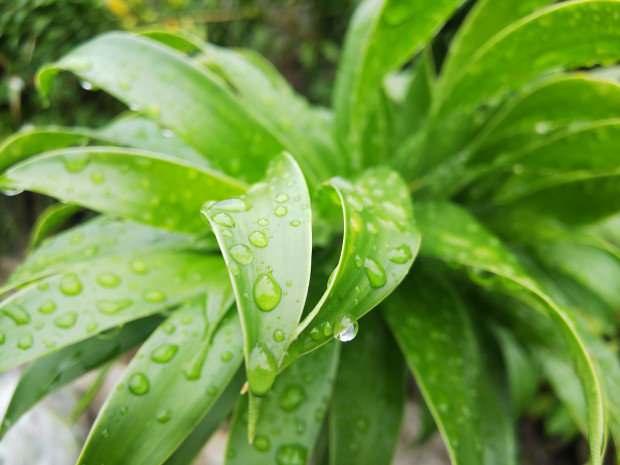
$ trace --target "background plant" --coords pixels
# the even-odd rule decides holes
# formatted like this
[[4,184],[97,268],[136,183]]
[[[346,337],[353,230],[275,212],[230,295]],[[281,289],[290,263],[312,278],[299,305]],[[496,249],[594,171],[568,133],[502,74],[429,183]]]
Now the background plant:
[[[314,453],[316,463],[389,463],[398,434],[409,367],[455,463],[517,463],[515,419],[536,407],[561,431],[573,424],[588,438],[591,464],[602,463],[609,430],[614,441],[619,437],[618,365],[616,340],[618,256],[616,135],[618,87],[598,65],[611,66],[620,59],[615,22],[620,15],[620,3],[614,0],[586,0],[571,2],[482,0],[474,5],[443,55],[441,33],[435,48],[429,43],[462,2],[439,2],[364,1],[352,18],[337,75],[332,111],[312,107],[292,89],[268,62],[253,52],[221,48],[187,35],[159,32],[103,34],[41,70],[36,84],[46,96],[58,71],[69,71],[127,104],[135,112],[96,129],[81,127],[38,128],[14,135],[1,146],[1,186],[8,191],[33,190],[65,201],[43,214],[33,236],[33,252],[2,289],[2,369],[36,359],[24,374],[3,424],[3,431],[42,396],[142,342],[140,349],[97,419],[79,463],[187,463],[235,404],[226,463],[306,463]],[[90,222],[43,240],[81,206],[102,213]],[[544,407],[539,388],[545,382],[558,398]],[[315,449],[321,431],[327,438]]]

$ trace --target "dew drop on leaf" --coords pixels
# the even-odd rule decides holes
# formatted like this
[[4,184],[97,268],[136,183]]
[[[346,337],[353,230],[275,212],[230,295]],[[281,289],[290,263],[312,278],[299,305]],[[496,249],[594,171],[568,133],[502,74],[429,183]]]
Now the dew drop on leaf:
[[268,239],[266,235],[262,232],[260,231],[255,231],[250,234],[248,239],[250,243],[256,247],[262,248],[267,246],[268,244]]
[[374,288],[381,288],[386,284],[387,280],[386,274],[384,269],[379,262],[371,258],[366,258],[364,262],[364,266],[365,270],[370,286]]
[[102,313],[111,315],[117,313],[133,304],[133,301],[129,299],[122,299],[116,300],[102,299],[97,302],[97,306],[98,310]]
[[119,277],[115,274],[110,272],[100,274],[97,278],[97,282],[101,285],[105,287],[115,287],[119,285],[121,281]]
[[142,373],[134,373],[130,378],[128,383],[128,387],[131,393],[135,395],[143,395],[147,393],[150,388],[150,384],[148,378]]
[[275,201],[279,203],[283,203],[289,200],[289,197],[287,193],[281,192],[282,193],[278,193],[275,198]]
[[358,331],[358,323],[354,318],[349,315],[343,315],[340,320],[335,326],[334,333],[339,340],[343,342],[347,342],[354,339]]
[[145,262],[139,259],[135,259],[130,262],[130,267],[133,272],[137,274],[144,274],[148,272],[148,267]]
[[98,170],[96,171],[95,171],[91,174],[91,178],[92,182],[96,184],[100,184],[104,183],[105,179],[105,177],[102,171]]
[[227,362],[231,360],[233,356],[233,354],[229,351],[225,351],[220,354],[220,360],[224,362]]
[[144,299],[148,302],[157,303],[166,300],[166,295],[161,291],[156,289],[153,289],[145,291],[144,295]]
[[282,294],[281,288],[277,281],[271,276],[267,274],[260,274],[255,281],[253,288],[253,294],[255,302],[259,309],[266,312],[273,310],[280,302]]
[[278,329],[274,331],[273,335],[273,339],[277,342],[282,342],[285,338],[285,334],[282,330]]
[[269,220],[266,218],[260,218],[257,222],[258,225],[261,226],[265,226],[269,225]]
[[54,320],[54,325],[60,328],[64,329],[68,329],[73,327],[76,323],[78,315],[74,312],[69,312],[60,316]]
[[292,220],[290,223],[291,226],[296,227],[300,225],[301,224],[299,220]]
[[278,205],[274,210],[275,215],[279,217],[281,217],[287,214],[287,208],[283,205]]
[[159,363],[166,363],[172,359],[176,354],[178,350],[178,346],[174,344],[163,344],[158,347],[151,352],[150,357],[152,361]]
[[246,201],[237,197],[232,199],[227,199],[210,205],[210,208],[220,210],[226,212],[243,212],[247,211],[251,209],[251,205]]
[[159,412],[156,417],[157,422],[161,423],[162,424],[166,423],[170,420],[171,416],[171,412],[168,408]]
[[4,343],[6,339],[6,337],[4,333],[0,333],[0,345],[4,344]]
[[233,227],[235,226],[235,222],[233,218],[228,214],[223,212],[219,212],[211,216],[211,220],[215,223],[221,226],[228,227]]
[[30,333],[26,333],[19,338],[17,345],[18,348],[24,350],[31,348],[33,344],[33,335]]
[[250,354],[247,372],[248,382],[252,393],[257,396],[262,396],[266,394],[272,386],[277,374],[277,363],[271,351],[263,344],[258,343],[252,350]]
[[277,465],[305,465],[307,462],[307,450],[303,446],[296,444],[288,444],[280,447],[277,453],[276,457]]
[[107,438],[110,436],[110,432],[109,429],[106,428],[102,431],[101,435],[103,438]]
[[306,398],[305,392],[301,386],[294,384],[289,384],[285,389],[281,397],[280,396],[279,404],[282,409],[288,412],[295,410]]
[[90,162],[90,158],[89,154],[85,153],[76,153],[69,155],[64,156],[64,163],[65,167],[69,172],[73,173],[77,173],[83,171],[87,167]]
[[17,305],[11,306],[3,309],[3,313],[8,317],[13,320],[14,323],[19,326],[28,324],[31,320],[29,313],[22,307]]
[[270,441],[268,437],[263,435],[257,435],[254,440],[253,445],[255,449],[259,451],[264,452],[268,451],[270,447]]
[[64,276],[61,281],[60,285],[60,289],[62,293],[68,296],[72,296],[77,295],[82,291],[82,284],[77,277],[75,273],[71,273]]
[[410,247],[407,245],[402,245],[402,246],[390,249],[387,253],[387,257],[391,262],[399,264],[404,264],[408,262],[412,257],[412,253]]
[[253,262],[254,257],[254,253],[250,248],[243,244],[239,244],[232,246],[229,250],[230,255],[232,256],[235,261],[242,265],[247,265]]

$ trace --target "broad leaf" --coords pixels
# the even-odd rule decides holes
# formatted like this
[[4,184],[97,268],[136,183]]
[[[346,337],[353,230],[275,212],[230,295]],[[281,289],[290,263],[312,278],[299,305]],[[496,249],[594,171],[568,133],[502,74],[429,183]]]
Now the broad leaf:
[[205,415],[234,376],[242,361],[242,335],[237,314],[232,309],[222,321],[222,315],[232,302],[232,294],[228,280],[224,275],[220,280],[209,283],[207,297],[199,296],[172,314],[162,326],[154,332],[128,366],[125,374],[103,407],[89,435],[78,464],[88,464],[105,462],[132,465],[156,465],[164,462]]
[[261,405],[261,415],[256,426],[256,435],[252,444],[248,444],[247,435],[248,419],[246,415],[248,408],[247,396],[240,400],[232,424],[227,448],[226,465],[241,465],[306,464],[310,459],[321,428],[336,376],[340,347],[335,342],[298,360],[280,374],[272,389],[264,398]]
[[39,246],[41,242],[49,236],[53,234],[59,229],[73,216],[81,210],[81,207],[71,204],[56,203],[45,209],[39,216],[31,231],[28,248],[32,250]]
[[620,4],[614,0],[580,0],[571,2],[563,2],[538,11],[507,27],[480,48],[461,69],[442,81],[438,111],[455,113],[497,97],[511,90],[516,90],[542,73],[562,68],[571,69],[598,64],[610,64],[620,59],[620,53],[616,45],[620,33],[616,25],[615,16],[620,13]]
[[289,154],[284,154],[272,161],[266,174],[266,181],[253,185],[244,197],[206,204],[203,213],[213,228],[228,266],[233,284],[244,331],[244,348],[249,388],[254,395],[264,396],[272,385],[300,318],[305,303],[310,276],[311,255],[312,251],[310,198],[303,175],[295,160]]
[[88,372],[121,355],[144,340],[157,326],[163,320],[159,317],[155,316],[129,323],[117,331],[113,329],[111,335],[102,334],[65,348],[36,360],[25,370],[15,390],[0,427],[0,439],[19,418],[46,396],[66,385]]
[[205,200],[226,198],[244,192],[246,185],[242,182],[207,168],[156,153],[122,148],[89,147],[51,151],[13,166],[0,177],[0,188],[22,190],[28,189],[109,214],[128,218],[167,229],[196,233],[203,231],[204,226],[198,213]]
[[497,396],[482,359],[472,324],[462,302],[448,283],[423,266],[416,266],[414,275],[403,290],[398,292],[385,303],[387,319],[441,433],[454,465],[481,464],[490,465],[498,463],[515,464],[516,460],[509,413],[500,407]]
[[262,175],[266,162],[281,150],[281,146],[256,118],[247,111],[233,93],[219,78],[202,66],[173,49],[153,40],[124,32],[112,32],[100,36],[75,49],[56,63],[45,68],[39,73],[37,83],[44,96],[49,93],[53,77],[61,70],[71,71],[81,78],[99,87],[173,131],[178,137],[206,156],[214,167],[247,180],[256,180]]
[[339,368],[329,420],[330,438],[330,464],[335,465],[389,465],[397,445],[405,406],[407,377],[404,362],[394,341],[377,311],[365,318],[369,326],[360,332],[356,339],[343,345]]
[[388,296],[400,283],[408,272],[419,249],[420,236],[412,217],[411,199],[404,183],[396,173],[386,168],[369,169],[353,183],[340,178],[334,178],[326,185],[324,195],[331,195],[334,203],[340,203],[344,220],[344,235],[339,263],[329,279],[327,289],[318,303],[297,329],[298,337],[289,351],[289,359],[311,351],[335,337],[351,338],[357,329],[357,320]]
[[588,355],[587,347],[572,316],[555,303],[525,271],[515,256],[508,251],[496,237],[482,226],[477,220],[455,205],[447,203],[420,203],[416,210],[416,220],[425,239],[420,254],[439,258],[447,262],[471,267],[474,273],[492,273],[518,285],[536,300],[543,304],[557,329],[563,336],[570,351],[574,366],[583,387],[588,408],[588,436],[592,461],[600,465],[603,446],[605,424],[601,381],[596,367]]
[[441,0],[412,2],[381,0],[366,0],[357,9],[348,28],[343,54],[339,65],[333,102],[336,116],[336,127],[339,134],[345,135],[347,147],[351,153],[353,168],[362,168],[361,144],[369,111],[369,98],[380,88],[383,77],[406,62],[429,41],[463,0]]
[[1,371],[42,356],[85,339],[97,333],[175,306],[191,297],[204,292],[209,282],[226,276],[226,270],[220,257],[182,252],[165,252],[142,254],[136,251],[122,256],[117,255],[79,266],[68,272],[43,279],[15,293],[0,303],[0,339],[2,343]]

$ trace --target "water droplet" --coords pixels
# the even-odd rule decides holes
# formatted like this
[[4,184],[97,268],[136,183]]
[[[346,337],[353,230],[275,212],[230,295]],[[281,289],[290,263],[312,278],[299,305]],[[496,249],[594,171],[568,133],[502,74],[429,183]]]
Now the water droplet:
[[230,361],[232,359],[233,355],[230,351],[225,351],[221,353],[220,358],[221,361],[226,362]]
[[255,231],[250,234],[248,239],[251,244],[257,247],[262,248],[268,245],[268,239],[266,235],[262,232],[260,231]]
[[253,445],[256,450],[263,452],[268,451],[270,447],[270,441],[268,437],[263,435],[257,435],[254,440]]
[[351,212],[349,223],[353,232],[358,233],[362,230],[363,222],[362,224],[362,220],[358,215],[353,212]]
[[167,409],[166,409],[159,412],[156,417],[157,422],[161,423],[162,424],[166,423],[170,420],[171,416],[171,411]]
[[347,196],[347,200],[351,206],[352,206],[355,211],[360,212],[363,210],[364,206],[362,199],[356,194],[351,194]]
[[33,340],[33,335],[30,333],[26,333],[20,337],[18,341],[17,346],[19,349],[26,350],[32,347],[34,341]]
[[228,214],[223,212],[219,212],[211,216],[211,220],[215,223],[221,226],[228,227],[233,227],[235,226],[235,222],[233,218]]
[[228,229],[226,229],[222,231],[222,236],[229,238],[231,238],[233,237],[233,233]]
[[165,301],[166,299],[166,295],[161,291],[156,289],[152,289],[144,292],[144,299],[148,302],[156,303]]
[[146,274],[148,271],[148,267],[145,262],[139,259],[135,259],[130,262],[130,267],[133,272],[137,274]]
[[67,329],[72,328],[75,324],[77,320],[78,315],[74,312],[68,312],[60,316],[54,320],[54,325],[58,327],[63,329]]
[[310,330],[310,338],[315,341],[318,341],[322,339],[322,335],[320,329],[317,327],[315,327]]
[[292,220],[290,223],[291,226],[296,227],[300,225],[302,223],[298,220]]
[[273,339],[277,342],[282,342],[285,338],[285,334],[282,330],[278,329],[274,331],[273,335]]
[[254,284],[253,289],[254,300],[259,309],[266,312],[273,310],[279,303],[281,299],[282,293],[280,286],[274,278],[267,274],[260,274],[257,278]]
[[176,326],[170,323],[167,323],[163,325],[162,329],[168,334],[172,334],[175,332],[176,328]]
[[3,187],[0,191],[3,194],[7,196],[16,196],[20,194],[25,190],[23,189],[18,187],[12,188],[7,187]]
[[83,171],[89,164],[91,159],[88,153],[73,153],[69,155],[65,155],[63,159],[65,167],[69,172],[76,173]]
[[100,184],[104,183],[105,179],[105,177],[102,171],[98,170],[96,170],[91,174],[91,178],[92,182],[96,184]]
[[214,385],[212,385],[208,387],[207,391],[206,391],[209,396],[215,396],[218,392],[218,388]]
[[354,339],[358,331],[358,323],[352,316],[348,315],[344,315],[336,325],[335,324],[334,333],[339,340],[343,342],[347,342]]
[[375,235],[379,234],[378,233],[378,228],[376,224],[372,222],[368,222],[366,226],[370,234]]
[[280,396],[279,404],[282,409],[289,412],[295,410],[306,398],[306,394],[302,387],[298,385],[294,384],[289,384],[285,389],[281,397]]
[[143,395],[147,393],[150,388],[150,384],[148,378],[142,373],[136,373],[131,376],[129,380],[128,387],[131,393],[135,395]]
[[107,287],[115,287],[119,285],[121,281],[119,277],[115,274],[110,272],[100,274],[97,278],[97,282],[101,285]]
[[387,281],[387,277],[384,268],[375,260],[370,258],[366,258],[364,262],[364,266],[365,270],[370,286],[374,288],[380,288],[384,286]]
[[221,201],[214,204],[210,204],[210,208],[227,212],[244,212],[250,210],[252,206],[246,201],[242,199],[238,198],[233,198]]
[[106,299],[102,299],[97,302],[97,307],[100,312],[105,314],[112,315],[117,313],[133,304],[133,301],[129,299],[111,300]]
[[109,429],[105,428],[102,432],[101,435],[104,439],[107,438],[109,438],[110,434],[110,433]]
[[330,322],[326,322],[324,323],[323,324],[323,335],[326,337],[328,337],[332,335],[333,331],[333,327]]
[[266,218],[260,218],[257,222],[257,224],[261,226],[265,226],[269,225],[269,220]]
[[356,255],[354,259],[355,263],[355,265],[357,268],[361,268],[363,264],[363,262],[362,258],[358,255]]
[[248,382],[252,393],[257,396],[263,396],[269,391],[275,380],[277,373],[277,363],[273,355],[265,345],[259,343],[251,350],[247,372]]
[[31,320],[29,313],[22,307],[14,305],[16,306],[11,306],[2,310],[3,314],[12,319],[15,324],[19,326],[28,324]]
[[80,85],[83,89],[88,90],[95,90],[93,84],[88,81],[84,80],[82,80],[81,82],[80,80]]
[[360,415],[356,420],[355,424],[356,424],[357,429],[363,433],[367,432],[369,424],[367,419],[364,417]]
[[387,257],[391,262],[399,264],[404,264],[408,262],[412,257],[412,253],[410,247],[407,245],[402,245],[402,246],[394,248],[388,251]]
[[304,418],[296,418],[294,422],[295,426],[295,430],[298,435],[301,435],[305,433],[307,429],[307,424]]
[[282,193],[278,193],[275,197],[275,201],[279,203],[283,203],[289,200],[289,197],[287,193],[281,192]]
[[252,250],[247,246],[243,244],[239,244],[232,246],[229,250],[230,255],[232,256],[235,261],[242,265],[247,265],[253,262],[254,254]]
[[80,233],[78,233],[73,235],[72,235],[69,242],[72,245],[77,245],[82,243],[84,239],[84,235]]
[[6,337],[4,333],[0,333],[0,345],[4,344],[4,343],[6,339]]
[[306,465],[307,461],[307,450],[303,446],[295,444],[287,444],[280,447],[277,453],[276,457],[277,465]]
[[60,289],[62,293],[68,296],[72,296],[77,295],[82,291],[82,285],[75,273],[71,273],[64,276],[61,281],[60,285]]
[[279,217],[281,217],[287,214],[287,208],[283,205],[278,205],[274,210],[275,215]]
[[158,347],[151,352],[150,357],[152,361],[159,363],[166,363],[172,359],[176,354],[178,350],[178,345],[172,344],[163,344]]
[[120,410],[120,414],[123,415],[124,415],[128,412],[128,408],[127,406],[123,406]]
[[37,284],[37,289],[42,290],[40,291],[44,291],[48,289],[49,289],[49,283],[47,282],[41,282]]

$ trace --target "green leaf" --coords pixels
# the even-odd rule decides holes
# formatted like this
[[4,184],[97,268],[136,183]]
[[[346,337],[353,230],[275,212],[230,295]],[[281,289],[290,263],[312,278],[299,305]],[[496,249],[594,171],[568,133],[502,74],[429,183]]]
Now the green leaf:
[[3,342],[0,360],[0,372],[85,339],[104,330],[174,307],[184,300],[203,292],[211,280],[226,279],[226,270],[220,257],[184,252],[163,252],[142,254],[137,251],[118,255],[81,265],[63,274],[46,278],[15,293],[0,303],[0,337]]
[[33,362],[23,373],[8,406],[0,427],[0,438],[4,436],[10,427],[25,413],[45,397],[90,371],[119,356],[144,340],[155,329],[162,319],[154,316],[127,324],[118,331],[113,330],[111,335],[99,335],[40,358]]
[[475,4],[460,27],[451,43],[442,68],[442,78],[449,80],[453,75],[457,75],[486,43],[505,28],[524,17],[529,15],[538,9],[554,2],[554,0],[479,0]]
[[242,333],[236,312],[232,308],[222,320],[223,315],[232,302],[232,293],[227,278],[223,276],[217,281],[209,283],[208,296],[200,295],[172,314],[163,325],[154,332],[128,366],[126,372],[102,409],[90,433],[77,464],[114,463],[156,465],[164,462],[182,442],[208,411],[236,373],[242,361]]
[[292,361],[298,355],[307,353],[337,337],[349,337],[357,324],[357,320],[378,304],[398,286],[409,270],[416,256],[420,242],[420,236],[412,217],[411,199],[404,183],[396,173],[386,168],[377,168],[366,171],[353,183],[340,178],[334,178],[326,186],[325,194],[335,204],[340,203],[344,219],[344,236],[339,263],[329,279],[327,289],[316,306],[305,318],[297,330],[298,337],[291,347],[288,358]]
[[253,185],[244,197],[207,204],[203,212],[213,228],[230,271],[244,331],[244,348],[249,388],[254,395],[264,396],[272,385],[300,318],[306,298],[310,275],[312,245],[310,200],[303,174],[294,159],[289,154],[283,154],[270,163],[264,182]]
[[246,110],[241,102],[220,78],[202,66],[173,49],[147,38],[124,32],[113,32],[99,36],[75,49],[56,63],[41,70],[37,79],[37,84],[43,95],[48,95],[53,77],[61,70],[71,71],[83,79],[97,86],[171,130],[181,139],[207,157],[213,167],[246,180],[254,181],[262,176],[266,162],[281,151],[281,146],[267,129],[251,114]]
[[198,233],[205,230],[198,213],[205,200],[227,198],[244,192],[246,185],[242,182],[199,165],[193,165],[174,158],[155,153],[123,148],[88,147],[51,151],[13,166],[0,177],[0,187],[5,189],[30,190],[56,197],[64,201],[83,205],[94,210],[135,220],[163,228],[193,233]]
[[65,224],[68,219],[69,219],[81,210],[81,207],[71,204],[56,203],[45,209],[39,216],[31,231],[28,249],[32,250],[39,246],[44,239],[53,234]]
[[442,113],[456,113],[502,95],[511,90],[516,90],[542,73],[559,69],[574,69],[585,66],[612,64],[620,58],[620,54],[616,45],[619,33],[615,18],[620,11],[620,4],[614,0],[580,0],[571,2],[563,2],[538,11],[507,27],[477,50],[476,54],[469,58],[468,64],[441,82],[437,110]]
[[369,324],[354,340],[343,345],[339,368],[330,415],[330,464],[335,465],[389,465],[398,443],[405,404],[407,379],[405,365],[398,348],[378,313],[374,312],[365,321]]
[[306,100],[294,92],[282,77],[277,75],[277,70],[266,60],[258,55],[250,55],[241,51],[234,51],[204,43],[203,49],[204,57],[199,59],[224,78],[238,94],[241,101],[254,112],[258,120],[272,132],[286,150],[294,154],[303,171],[310,186],[314,187],[321,182],[345,170],[344,156],[333,136],[330,126],[316,115]]
[[18,266],[5,285],[0,290],[0,295],[20,285],[73,268],[104,257],[127,254],[137,250],[144,254],[154,250],[166,250],[170,251],[201,247],[208,251],[217,249],[213,236],[202,239],[187,234],[167,232],[130,221],[119,221],[102,215],[78,226],[47,239]]
[[310,459],[321,428],[335,379],[340,350],[339,344],[333,343],[309,355],[298,360],[281,373],[270,392],[263,398],[261,406],[261,415],[256,426],[256,435],[252,444],[247,443],[248,404],[247,395],[241,399],[236,410],[229,435],[225,465],[241,465],[306,464]]
[[424,239],[420,254],[438,258],[447,262],[470,267],[474,273],[492,273],[516,284],[543,304],[558,330],[563,336],[570,351],[574,366],[583,387],[588,408],[588,435],[591,457],[594,464],[600,464],[604,438],[605,423],[601,381],[596,366],[589,357],[587,346],[575,321],[565,309],[557,305],[524,270],[515,256],[506,249],[498,239],[469,214],[455,205],[447,203],[423,203],[417,205],[416,218]]
[[403,290],[396,293],[385,303],[387,320],[412,371],[419,387],[443,437],[453,465],[516,463],[514,441],[509,414],[501,406],[482,359],[472,324],[462,302],[448,283],[426,267],[416,266],[414,274]]
[[203,417],[202,419],[174,452],[164,463],[164,465],[187,465],[194,462],[193,461],[203,448],[207,441],[229,415],[233,409],[241,391],[243,383],[245,379],[244,370],[239,369],[235,376],[209,410],[208,414]]
[[424,46],[449,18],[463,0],[445,0],[412,2],[380,0],[365,0],[357,9],[348,28],[343,52],[338,71],[333,101],[336,117],[336,128],[338,133],[346,136],[346,145],[350,152],[353,168],[358,169],[362,168],[361,143],[368,115],[370,111],[368,97],[375,94],[380,87],[384,76],[402,65]]

